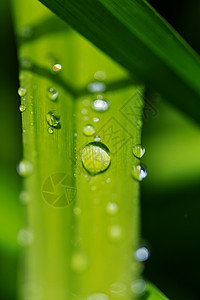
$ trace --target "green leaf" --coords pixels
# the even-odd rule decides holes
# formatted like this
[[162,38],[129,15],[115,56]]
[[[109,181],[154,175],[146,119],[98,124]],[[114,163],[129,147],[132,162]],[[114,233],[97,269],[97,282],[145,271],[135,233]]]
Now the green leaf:
[[145,295],[143,296],[141,300],[169,300],[169,298],[168,298],[160,291],[150,282],[147,282],[146,291]]
[[200,98],[200,86],[199,82],[200,74],[200,66],[199,59],[193,51],[183,40],[159,15],[148,3],[142,0],[81,0],[77,1],[71,0],[39,0],[65,21],[98,47],[132,73],[136,77],[144,81],[147,86],[159,92],[167,100],[171,102],[195,120],[199,122]]

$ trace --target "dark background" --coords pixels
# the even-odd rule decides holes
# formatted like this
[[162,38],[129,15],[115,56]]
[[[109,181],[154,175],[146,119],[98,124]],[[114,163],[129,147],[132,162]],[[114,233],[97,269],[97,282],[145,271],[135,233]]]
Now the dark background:
[[[143,238],[150,244],[151,256],[145,265],[144,276],[157,285],[172,300],[195,300],[200,299],[199,284],[200,249],[199,220],[200,207],[199,186],[198,181],[188,180],[188,184],[174,186],[168,189],[154,188],[151,184],[151,175],[142,185],[142,228]],[[0,53],[1,61],[0,84],[0,97],[1,101],[0,112],[0,134],[1,138],[0,155],[0,177],[1,183],[9,177],[10,185],[9,189],[20,193],[21,180],[16,173],[16,165],[22,156],[21,125],[21,119],[18,111],[19,101],[16,92],[18,87],[17,58],[12,19],[8,0],[0,0],[0,38],[1,42]],[[171,0],[164,0],[160,1],[152,0],[150,2],[161,14],[187,41],[199,54],[200,50],[200,0],[185,1]],[[0,243],[0,263],[1,267],[0,300],[16,300],[18,249],[16,245],[6,250]],[[159,135],[163,134],[163,126],[169,126],[162,123],[162,115],[166,112],[161,103],[158,117],[144,123],[143,142],[146,146],[147,150],[151,151],[151,134],[156,134],[159,144]],[[22,213],[19,205],[11,201],[10,205],[11,217],[13,209],[18,210],[19,218],[19,228]],[[1,204],[10,199],[9,195],[1,191]],[[160,163],[154,167],[158,172],[165,166]],[[8,214],[8,223],[11,228],[14,221]],[[145,161],[148,167],[148,155]],[[14,228],[12,234],[16,233]]]

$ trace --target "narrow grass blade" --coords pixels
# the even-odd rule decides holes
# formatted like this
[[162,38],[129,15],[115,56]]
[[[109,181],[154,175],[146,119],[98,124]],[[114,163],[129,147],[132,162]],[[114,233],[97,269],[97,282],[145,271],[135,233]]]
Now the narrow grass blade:
[[147,86],[161,93],[164,98],[171,102],[195,120],[199,122],[200,100],[200,87],[199,83],[200,71],[200,65],[198,57],[182,39],[159,15],[146,1],[140,0],[125,0],[121,1],[113,0],[82,0],[78,1],[68,0],[39,0],[65,21],[107,54],[131,72],[134,76],[139,78],[146,83]]
[[[35,36],[34,30],[38,31],[37,24],[47,24],[52,15],[50,11],[36,1],[14,0],[17,32],[22,37],[19,48],[21,105],[23,132],[24,159],[32,164],[31,173],[25,174],[24,187],[29,197],[27,205],[27,222],[25,226],[26,231],[21,232],[20,241],[25,248],[23,275],[21,279],[21,298],[26,299],[32,296],[32,289],[41,300],[92,299],[106,299],[116,293],[116,287],[120,289],[124,299],[135,299],[137,295],[132,295],[130,285],[138,276],[141,269],[133,254],[138,246],[139,230],[139,182],[131,177],[132,166],[140,162],[132,153],[133,145],[141,143],[143,88],[126,82],[128,73],[72,30],[67,27],[65,33],[61,30]],[[109,149],[107,153],[111,161],[105,172],[90,174],[83,165],[83,149],[91,142],[97,143],[98,138]],[[102,112],[93,108],[96,99],[105,101],[109,108]],[[60,115],[60,127],[54,126],[55,114],[49,113],[56,110]],[[91,135],[85,134],[84,128],[91,124],[95,132]],[[85,166],[99,161],[91,159],[95,157],[95,150],[85,163]],[[52,87],[59,93],[54,100],[49,92]],[[94,91],[96,84],[104,89]],[[96,79],[103,74],[106,80]],[[28,229],[28,242],[24,241],[24,232],[26,239]]]

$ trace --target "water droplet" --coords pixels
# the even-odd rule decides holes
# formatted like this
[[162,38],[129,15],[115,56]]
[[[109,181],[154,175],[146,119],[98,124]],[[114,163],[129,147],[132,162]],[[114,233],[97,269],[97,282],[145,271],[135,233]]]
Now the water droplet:
[[111,241],[115,242],[119,242],[121,240],[122,236],[122,229],[120,225],[113,225],[109,228],[108,233],[109,237]]
[[141,165],[134,165],[132,170],[132,174],[133,178],[139,181],[141,181],[145,178],[147,177],[147,170],[145,166]]
[[95,131],[94,127],[92,125],[88,124],[89,125],[85,125],[83,129],[83,131],[84,135],[89,136],[90,136],[94,135]]
[[22,104],[19,106],[19,110],[22,112],[24,112],[26,110],[26,106]]
[[20,97],[25,96],[26,92],[27,92],[25,88],[21,87],[18,89],[18,93]]
[[136,145],[135,145],[133,149],[133,153],[136,158],[140,158],[144,155],[145,151],[145,148],[141,146],[143,145],[138,144]]
[[97,99],[92,102],[92,106],[93,110],[100,112],[104,112],[105,111],[109,108],[109,102],[107,100],[101,99]]
[[94,78],[97,80],[101,81],[105,80],[106,76],[106,73],[103,71],[98,71],[94,74]]
[[107,295],[103,293],[95,293],[87,297],[87,300],[109,300],[109,299],[108,295]]
[[48,98],[52,101],[56,101],[58,97],[58,91],[57,90],[53,88],[49,88],[47,94]]
[[17,169],[17,171],[19,175],[25,177],[31,175],[33,171],[33,167],[31,163],[27,160],[23,160],[18,164]]
[[95,136],[94,139],[94,141],[98,142],[102,140],[101,139],[99,136]]
[[127,289],[125,284],[120,282],[116,282],[116,283],[111,284],[110,289],[111,295],[114,297],[119,298],[125,296]]
[[73,255],[71,259],[71,266],[74,271],[78,273],[82,273],[83,272],[87,269],[88,265],[88,261],[87,257],[84,253],[80,252],[78,252],[74,254]]
[[149,250],[145,247],[142,247],[138,248],[135,252],[135,256],[136,260],[141,262],[146,261],[149,257]]
[[95,175],[104,171],[107,170],[110,165],[111,161],[109,150],[103,143],[99,142],[94,142],[87,144],[82,151],[82,162],[84,167],[88,172],[89,174],[94,175]]
[[98,122],[99,120],[99,118],[95,118],[97,117],[93,118],[93,122]]
[[56,111],[49,111],[47,115],[47,123],[51,126],[55,128],[59,128],[60,126],[60,114]]
[[26,246],[31,244],[33,240],[33,236],[31,232],[27,229],[21,229],[18,233],[17,237],[18,243],[22,246]]
[[73,210],[73,211],[76,216],[80,216],[81,214],[81,209],[79,207],[75,207]]
[[82,115],[83,114],[87,114],[88,112],[88,110],[84,108],[81,110]]
[[94,191],[96,190],[96,186],[92,185],[94,186],[91,186],[91,190]]
[[109,202],[106,207],[106,210],[109,215],[115,215],[118,211],[118,206],[116,202]]
[[138,128],[141,128],[143,125],[143,121],[141,120],[137,120],[137,124]]
[[47,129],[48,133],[53,134],[54,132],[53,128],[50,127]]
[[25,69],[28,69],[32,68],[32,63],[30,59],[25,57],[21,59],[20,62],[20,66]]
[[108,177],[106,180],[106,183],[110,183],[111,181],[110,177],[109,179]]
[[28,193],[29,192],[23,191],[22,190],[19,196],[20,202],[23,204],[28,204],[30,200],[30,197]]
[[146,288],[146,282],[142,279],[138,279],[136,280],[133,282],[132,282],[131,286],[131,290],[134,294],[139,295],[141,295],[145,292]]
[[52,68],[53,71],[55,72],[59,72],[62,68],[61,64],[54,64]]
[[19,32],[20,37],[27,39],[31,37],[32,35],[32,29],[29,27],[24,27],[20,29]]
[[90,100],[86,99],[83,100],[83,105],[88,106],[90,105]]
[[88,86],[88,91],[92,93],[98,92],[102,92],[106,90],[106,86],[105,83],[101,82],[92,82],[94,83],[90,83]]
[[77,133],[74,133],[74,136],[77,137]]
[[86,121],[90,120],[89,119],[89,117],[87,116],[83,116],[83,120]]

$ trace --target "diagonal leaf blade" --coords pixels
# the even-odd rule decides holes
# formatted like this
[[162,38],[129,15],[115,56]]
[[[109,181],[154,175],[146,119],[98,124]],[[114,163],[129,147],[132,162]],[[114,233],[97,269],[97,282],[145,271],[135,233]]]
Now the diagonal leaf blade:
[[149,4],[142,0],[125,0],[121,1],[113,0],[82,0],[78,1],[68,0],[39,0],[55,13],[98,47],[128,70],[134,75],[146,83],[147,86],[159,92],[164,98],[172,103],[195,120],[199,122],[200,96],[200,86],[199,82],[200,72],[200,67],[199,58],[189,46],[182,39],[159,15],[156,11],[151,8]]

